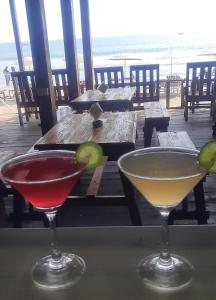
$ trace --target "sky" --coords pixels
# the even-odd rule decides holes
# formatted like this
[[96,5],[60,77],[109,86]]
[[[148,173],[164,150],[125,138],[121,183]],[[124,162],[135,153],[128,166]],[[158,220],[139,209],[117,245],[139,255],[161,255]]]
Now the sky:
[[[188,33],[204,33],[216,38],[215,27],[215,22],[216,0],[205,0],[205,5],[201,4],[200,0],[116,0],[89,0],[91,24],[91,32],[93,37],[140,35],[155,33],[177,33],[181,32]],[[62,39],[62,32],[60,6],[60,0],[44,0],[49,40],[58,39]],[[10,15],[9,0],[0,0],[0,43],[14,41],[13,33]],[[16,0],[16,5],[21,38],[22,41],[29,41],[25,9],[25,0]],[[79,11],[79,0],[73,0],[75,12],[76,37],[81,37],[81,31]]]

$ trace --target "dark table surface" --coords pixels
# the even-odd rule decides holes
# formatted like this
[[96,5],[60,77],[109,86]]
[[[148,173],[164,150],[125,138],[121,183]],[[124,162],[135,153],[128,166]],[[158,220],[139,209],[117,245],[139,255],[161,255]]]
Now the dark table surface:
[[28,299],[34,300],[53,299],[59,299],[63,300],[72,299],[80,300],[85,299],[121,300],[152,299],[175,299],[194,300],[215,299],[216,291],[216,227],[207,225],[200,226],[171,226],[171,245],[174,252],[189,259],[194,266],[194,272],[192,284],[186,288],[179,291],[170,293],[151,290],[143,285],[137,274],[136,266],[142,257],[158,251],[160,243],[160,227],[113,227],[81,228],[58,228],[58,240],[61,249],[68,252],[73,252],[83,257],[87,266],[87,272],[78,284],[64,290],[54,291],[44,290],[34,286],[31,277],[31,266],[40,257],[48,254],[50,233],[48,229],[0,229],[0,300],[7,300]]

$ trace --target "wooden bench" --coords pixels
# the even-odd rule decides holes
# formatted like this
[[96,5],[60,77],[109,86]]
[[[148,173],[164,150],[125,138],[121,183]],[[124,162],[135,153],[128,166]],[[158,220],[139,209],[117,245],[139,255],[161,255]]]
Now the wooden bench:
[[190,138],[186,131],[170,132],[170,131],[168,132],[157,132],[157,134],[160,146],[163,147],[180,147],[187,148],[196,149],[195,145],[194,144]]
[[[173,210],[170,214],[169,221],[170,224],[173,224],[174,220],[179,220],[190,219],[188,220],[196,219],[199,224],[206,224],[209,217],[209,213],[206,209],[204,194],[203,181],[206,179],[203,179],[195,186],[193,192],[194,192],[195,206],[195,211],[188,211],[188,205],[187,198],[185,198],[181,205],[183,206],[181,210],[177,209]],[[160,146],[165,147],[181,147],[193,149],[197,149],[196,148],[186,131],[181,131],[177,132],[158,132],[157,134]]]
[[168,113],[165,107],[164,108],[160,101],[155,101],[151,102],[144,102],[144,119],[145,117],[143,130],[144,134],[144,146],[148,148],[151,144],[152,137],[153,133],[153,130],[156,129],[157,131],[166,132],[168,129],[170,118]]

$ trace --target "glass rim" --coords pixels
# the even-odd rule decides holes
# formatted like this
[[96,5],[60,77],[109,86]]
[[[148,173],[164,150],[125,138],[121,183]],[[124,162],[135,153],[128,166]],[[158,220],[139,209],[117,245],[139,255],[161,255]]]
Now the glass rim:
[[167,177],[152,177],[137,175],[133,173],[126,171],[121,165],[121,161],[126,158],[126,157],[134,154],[140,152],[152,153],[153,152],[168,152],[166,151],[173,152],[183,153],[194,154],[198,154],[200,150],[190,148],[178,147],[162,147],[156,146],[158,147],[150,147],[138,149],[128,152],[124,154],[118,159],[117,164],[120,170],[126,175],[128,175],[136,178],[149,180],[162,181],[171,181],[175,179],[176,180],[182,180],[191,178],[196,177],[203,174],[203,173],[208,171],[204,169],[192,175],[183,176]]
[[9,183],[30,185],[35,184],[44,184],[56,182],[68,179],[75,176],[79,174],[84,170],[86,165],[84,164],[83,163],[83,167],[79,170],[69,175],[49,180],[50,179],[42,180],[34,180],[36,181],[30,180],[32,181],[17,180],[11,179],[3,174],[4,169],[5,169],[10,165],[14,163],[17,163],[22,161],[22,159],[27,159],[36,156],[43,156],[47,154],[53,155],[53,156],[58,153],[61,154],[69,154],[73,157],[71,158],[76,158],[75,155],[75,151],[65,150],[41,150],[43,151],[36,150],[38,151],[30,152],[25,154],[19,155],[8,160],[0,166],[0,175],[2,179]]

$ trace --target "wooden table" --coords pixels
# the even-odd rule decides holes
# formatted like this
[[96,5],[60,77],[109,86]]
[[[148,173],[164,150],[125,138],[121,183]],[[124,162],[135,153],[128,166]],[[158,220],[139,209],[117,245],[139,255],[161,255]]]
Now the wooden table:
[[122,111],[131,110],[132,106],[131,100],[135,94],[136,90],[136,88],[127,86],[128,87],[111,88],[107,90],[105,94],[103,94],[98,90],[88,90],[83,94],[70,102],[70,106],[76,111],[79,113],[83,112],[85,110],[89,110],[89,109],[93,103],[99,103],[101,107],[104,111]]
[[[82,143],[86,141],[94,141],[98,143],[103,147],[104,155],[108,156],[108,160],[115,161],[122,155],[127,152],[131,151],[135,149],[136,129],[137,116],[135,112],[128,111],[130,112],[115,112],[117,113],[107,112],[103,113],[100,118],[103,122],[103,127],[96,129],[93,128],[92,123],[93,120],[89,113],[81,114],[75,114],[71,113],[67,115],[41,138],[35,143],[34,148],[39,150],[56,149],[62,149],[75,150]],[[100,205],[111,205],[124,205],[128,206],[129,212],[133,225],[141,225],[141,219],[134,196],[133,188],[131,184],[124,175],[120,171],[123,187],[125,192],[124,195],[119,195],[96,197],[95,202]]]
[[52,149],[63,149],[76,150],[78,145],[86,141],[94,141],[100,144],[103,148],[105,156],[108,156],[108,159],[114,161],[118,159],[122,154],[135,149],[136,129],[137,115],[133,112],[118,112],[114,113],[110,112],[106,112],[101,115],[100,119],[103,121],[103,126],[95,130],[92,125],[93,118],[88,113],[82,114],[75,114],[71,113],[67,115],[41,138],[35,143],[34,148],[39,150]]
[[0,244],[0,296],[1,300],[61,300],[75,299],[80,300],[94,299],[113,300],[183,300],[211,300],[215,299],[216,289],[215,279],[216,275],[216,240],[215,235],[216,227],[211,225],[200,226],[170,226],[171,252],[185,257],[193,264],[194,268],[192,283],[187,287],[175,292],[168,292],[149,289],[143,284],[138,276],[136,267],[141,258],[153,253],[158,252],[160,247],[161,231],[158,226],[142,227],[124,227],[68,228],[57,228],[58,244],[62,250],[80,255],[86,262],[87,270],[80,282],[66,289],[54,291],[45,290],[35,287],[31,279],[31,267],[36,260],[49,253],[49,246],[50,234],[48,229],[0,229]]

